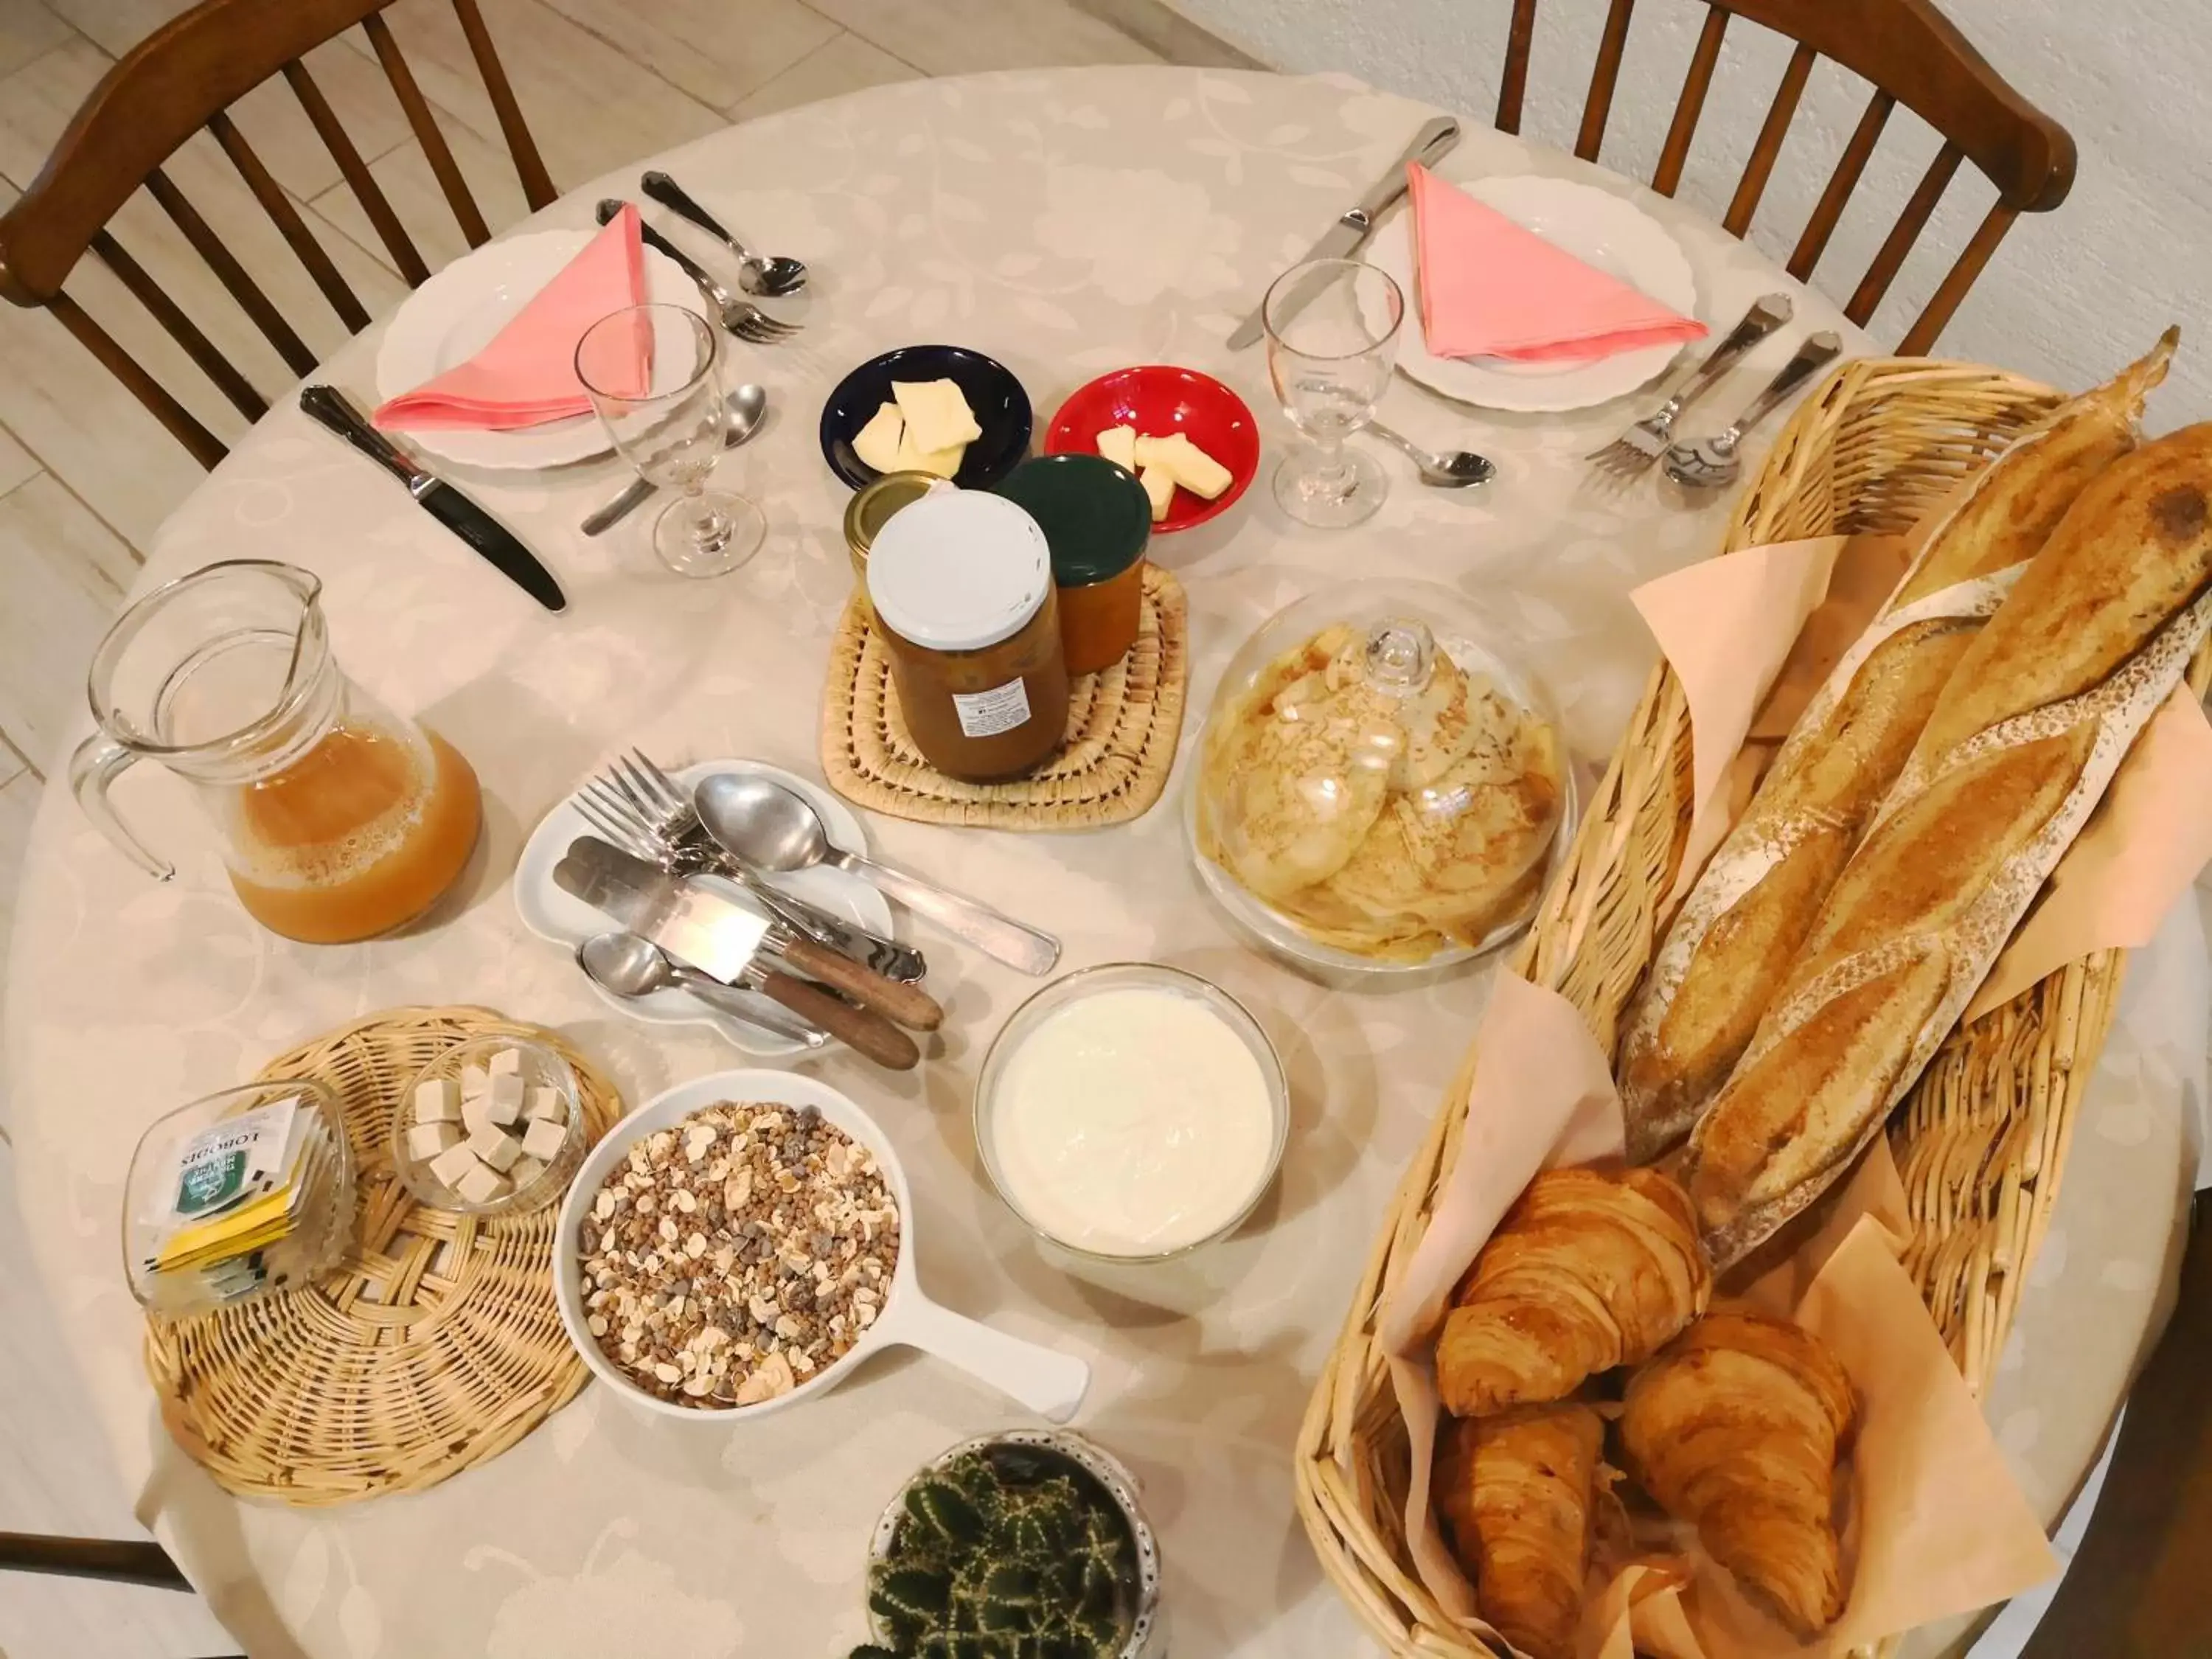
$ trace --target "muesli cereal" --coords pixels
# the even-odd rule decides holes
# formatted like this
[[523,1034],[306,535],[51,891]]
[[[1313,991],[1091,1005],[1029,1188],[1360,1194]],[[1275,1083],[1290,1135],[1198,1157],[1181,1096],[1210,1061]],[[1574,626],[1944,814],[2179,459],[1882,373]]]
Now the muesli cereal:
[[587,1327],[606,1358],[641,1389],[669,1402],[708,1410],[754,1404],[787,1392],[846,1354],[881,1312],[901,1247],[898,1207],[871,1151],[823,1119],[816,1107],[720,1102],[635,1142],[596,1194],[578,1239]]

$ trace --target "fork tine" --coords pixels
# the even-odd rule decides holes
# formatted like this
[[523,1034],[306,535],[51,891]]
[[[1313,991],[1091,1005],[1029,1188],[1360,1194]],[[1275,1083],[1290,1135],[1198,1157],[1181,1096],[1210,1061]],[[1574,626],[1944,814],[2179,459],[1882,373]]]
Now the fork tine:
[[671,812],[690,811],[691,804],[689,795],[670,774],[639,749],[633,748],[630,754],[646,783]]
[[632,773],[623,758],[618,757],[608,765],[602,775],[614,791],[641,817],[650,822],[659,816],[657,805]]
[[579,799],[588,798],[595,800],[602,811],[628,827],[633,836],[656,842],[660,839],[654,820],[634,801],[602,778],[592,781],[579,793]]
[[617,757],[612,769],[623,777],[624,793],[635,802],[648,818],[665,829],[672,815],[649,776],[628,757]]
[[652,858],[658,861],[658,852],[639,840],[629,828],[614,818],[600,803],[587,799],[580,792],[572,802],[578,811],[596,831],[616,846],[637,856]]

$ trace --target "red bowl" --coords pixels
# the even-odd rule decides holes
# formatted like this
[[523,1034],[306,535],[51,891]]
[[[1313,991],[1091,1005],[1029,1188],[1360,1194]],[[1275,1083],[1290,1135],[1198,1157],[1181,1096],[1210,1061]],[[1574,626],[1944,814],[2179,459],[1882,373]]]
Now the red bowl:
[[1141,435],[1165,437],[1179,430],[1232,474],[1229,487],[1210,501],[1179,487],[1165,518],[1152,526],[1153,535],[1170,533],[1206,522],[1227,509],[1241,496],[1256,473],[1261,446],[1254,417],[1242,398],[1218,380],[1191,369],[1164,364],[1124,368],[1099,377],[1073,392],[1054,415],[1042,445],[1044,453],[1097,453],[1096,434],[1118,425],[1133,426]]

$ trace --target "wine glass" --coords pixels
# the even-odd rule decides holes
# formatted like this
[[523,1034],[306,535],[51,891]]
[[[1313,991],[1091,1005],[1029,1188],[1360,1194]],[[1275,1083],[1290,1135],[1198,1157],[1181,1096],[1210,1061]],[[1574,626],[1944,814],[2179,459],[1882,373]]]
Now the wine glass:
[[651,303],[617,310],[591,325],[577,345],[576,374],[615,447],[647,483],[683,491],[659,514],[651,532],[654,550],[664,563],[680,575],[705,579],[730,572],[747,562],[762,543],[765,524],[758,509],[742,495],[705,488],[725,446],[730,415],[717,368],[720,336],[703,318],[683,306]]
[[1271,378],[1281,408],[1309,441],[1293,447],[1280,461],[1273,477],[1275,498],[1293,519],[1316,526],[1337,527],[1359,523],[1376,512],[1387,494],[1387,478],[1372,458],[1346,447],[1345,439],[1370,419],[1395,365],[1405,301],[1398,286],[1387,273],[1354,259],[1310,260],[1285,271],[1270,287],[1261,307]]

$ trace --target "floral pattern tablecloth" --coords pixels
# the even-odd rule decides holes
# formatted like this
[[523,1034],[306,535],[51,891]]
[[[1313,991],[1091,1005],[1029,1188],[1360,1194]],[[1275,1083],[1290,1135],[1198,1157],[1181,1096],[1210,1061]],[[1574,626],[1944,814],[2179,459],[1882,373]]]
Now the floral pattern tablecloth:
[[[116,1248],[122,1177],[137,1134],[161,1110],[247,1076],[273,1051],[393,1004],[478,1002],[563,1029],[639,1101],[672,1082],[744,1060],[708,1032],[629,1024],[590,998],[565,954],[524,932],[506,886],[521,838],[552,800],[623,744],[671,760],[743,754],[812,773],[824,651],[851,580],[837,521],[845,495],[816,453],[816,411],[845,368],[892,345],[945,339],[996,355],[1024,380],[1043,422],[1091,374],[1132,362],[1181,362],[1225,378],[1282,441],[1261,349],[1231,355],[1222,340],[1271,278],[1382,170],[1431,110],[1341,81],[1148,70],[1075,70],[904,84],[769,118],[659,159],[757,244],[803,255],[817,274],[798,345],[732,349],[735,367],[770,387],[774,423],[724,466],[766,509],[768,545],[735,577],[690,586],[652,562],[642,515],[596,542],[573,528],[624,476],[612,459],[544,475],[458,475],[549,559],[573,605],[549,617],[289,404],[270,416],[166,527],[146,581],[243,555],[291,559],[320,572],[341,660],[378,696],[430,721],[471,756],[486,784],[489,834],[465,906],[436,930],[353,948],[303,948],[258,931],[237,908],[182,785],[134,774],[118,798],[182,866],[171,885],[143,880],[52,790],[30,844],[6,1014],[4,1071],[38,1270],[141,1508],[252,1652],[368,1658],[824,1655],[860,1638],[863,1554],[874,1517],[908,1472],[959,1437],[1019,1420],[1017,1408],[924,1358],[887,1358],[823,1402],[753,1427],[650,1422],[594,1387],[508,1454],[428,1492],[312,1513],[230,1501],[169,1444],[158,1423]],[[834,1057],[819,1068],[879,1114],[914,1182],[924,1284],[950,1305],[1087,1357],[1096,1380],[1077,1425],[1130,1463],[1164,1540],[1174,1651],[1330,1659],[1362,1649],[1355,1622],[1322,1579],[1291,1509],[1288,1449],[1388,1197],[1474,1029],[1485,984],[1471,975],[1389,996],[1324,992],[1236,945],[1188,870],[1180,818],[1187,757],[1162,805],[1134,826],[1066,836],[1013,836],[870,820],[880,849],[1064,936],[1066,969],[1116,958],[1161,958],[1215,977],[1250,1004],[1280,1044],[1295,1090],[1295,1128],[1279,1188],[1240,1237],[1177,1269],[1075,1279],[1047,1264],[981,1178],[969,1129],[969,1087],[984,1045],[1030,983],[918,929],[951,1015],[942,1055],[904,1078]],[[1387,572],[1449,583],[1486,605],[1552,684],[1577,757],[1601,761],[1633,706],[1653,656],[1626,590],[1712,550],[1725,509],[1592,483],[1577,459],[1628,418],[1621,404],[1564,417],[1483,416],[1399,381],[1382,412],[1420,442],[1479,447],[1501,470],[1485,494],[1426,491],[1390,452],[1390,501],[1364,528],[1328,534],[1290,524],[1261,482],[1220,521],[1156,547],[1191,595],[1194,678],[1185,750],[1229,654],[1267,615],[1321,584]],[[2056,1513],[2101,1437],[2160,1285],[2180,1194],[2180,1111],[2124,1027],[2077,1148],[2055,1247],[2038,1270],[1999,1431],[2039,1505]],[[1751,249],[1671,204],[1644,198],[1690,252],[1703,319],[1724,329],[1761,292],[1796,292],[1796,327],[1768,343],[1711,406],[1741,405],[1811,327],[1849,327]],[[1447,176],[1535,171],[1621,181],[1472,124]],[[328,367],[357,396],[373,393],[374,330]],[[540,216],[550,225],[587,225],[594,185]]]

